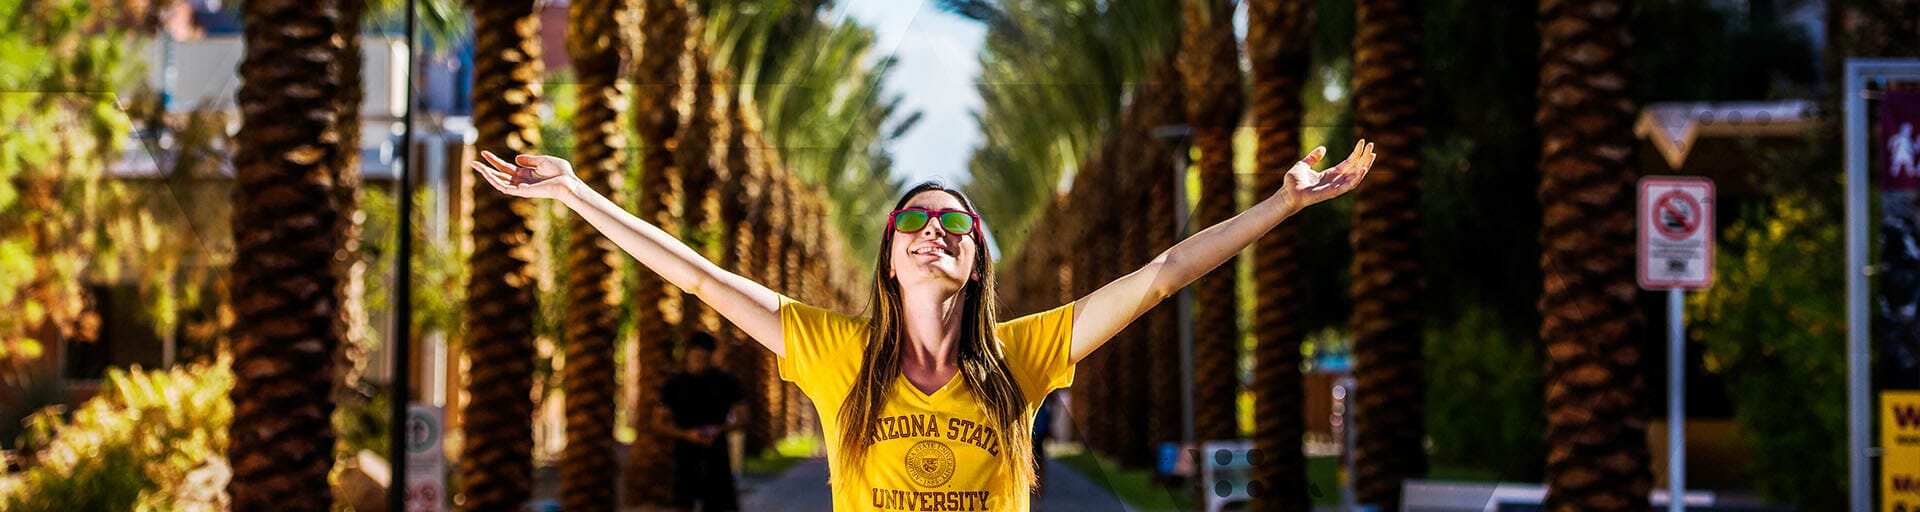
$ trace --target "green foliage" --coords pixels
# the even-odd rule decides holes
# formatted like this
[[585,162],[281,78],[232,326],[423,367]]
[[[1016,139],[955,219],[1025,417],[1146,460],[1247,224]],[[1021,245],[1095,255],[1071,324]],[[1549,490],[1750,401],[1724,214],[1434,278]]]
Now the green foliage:
[[35,458],[27,472],[0,479],[0,509],[21,511],[216,509],[222,502],[228,473],[224,457],[232,411],[228,395],[234,380],[224,360],[216,364],[186,366],[167,371],[111,370],[99,395],[77,407],[69,419],[60,408],[50,408],[32,417],[22,443]]
[[1039,2],[1022,0],[993,2],[947,1],[943,7],[986,22],[989,28],[984,45],[979,86],[982,103],[978,116],[984,140],[971,158],[969,191],[1002,234],[995,240],[1004,256],[1014,254],[1036,216],[1067,183],[1116,123],[1129,94],[1135,94],[1154,63],[1166,57],[1174,42],[1180,18],[1177,2],[1110,2],[1094,0]]
[[1687,305],[1692,338],[1703,344],[1705,369],[1726,379],[1737,423],[1750,446],[1753,460],[1751,476],[1757,488],[1771,499],[1809,510],[1845,509],[1845,456],[1838,439],[1844,439],[1846,368],[1841,342],[1846,330],[1841,269],[1831,265],[1832,255],[1842,253],[1841,224],[1834,207],[1801,193],[1781,195],[1763,207],[1751,207],[1726,231],[1715,266],[1716,283],[1704,293],[1690,294]]
[[[426,219],[414,219],[411,303],[415,335],[432,332],[446,333],[451,341],[461,339],[464,301],[467,278],[466,256],[458,240],[438,240],[426,237]],[[366,216],[363,226],[363,251],[367,265],[364,300],[370,314],[392,310],[394,253],[397,249],[397,203],[388,191],[366,188],[361,209]],[[417,188],[414,209],[415,216],[423,217],[434,194],[431,190]]]
[[1539,481],[1544,461],[1542,448],[1545,417],[1541,414],[1543,361],[1532,338],[1511,335],[1500,324],[1500,319],[1487,308],[1472,308],[1457,322],[1445,327],[1431,326],[1425,335],[1427,432],[1432,442],[1433,466],[1495,473],[1499,479],[1515,481]]
[[883,214],[903,184],[892,173],[893,161],[886,146],[917,123],[919,115],[903,109],[902,96],[882,94],[882,87],[894,61],[891,57],[875,58],[876,38],[873,30],[849,19],[834,19],[832,2],[819,0],[697,0],[692,4],[707,16],[705,39],[711,44],[713,63],[731,71],[737,95],[755,105],[763,123],[764,139],[775,148],[781,163],[804,183],[821,188],[827,195],[827,218],[848,255],[868,255],[877,244],[879,234],[871,220]]
[[114,91],[131,81],[138,71],[120,43],[122,32],[101,22],[82,0],[35,1],[0,0],[0,54],[0,129],[0,271],[0,308],[17,314],[0,315],[0,368],[37,356],[41,346],[29,334],[49,327],[61,336],[83,333],[85,275],[115,280],[118,253],[148,245],[152,238],[132,236],[140,226],[123,222],[108,226],[103,212],[126,204],[118,186],[102,178],[107,163],[119,154],[131,122],[119,108]]

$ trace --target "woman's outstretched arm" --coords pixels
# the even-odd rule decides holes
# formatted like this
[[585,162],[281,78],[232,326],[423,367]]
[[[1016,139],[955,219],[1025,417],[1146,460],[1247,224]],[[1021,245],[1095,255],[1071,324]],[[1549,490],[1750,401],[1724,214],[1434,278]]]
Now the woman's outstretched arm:
[[784,356],[784,341],[779,314],[779,300],[776,292],[754,281],[720,268],[665,231],[631,214],[589,187],[576,177],[567,161],[550,156],[518,155],[512,164],[489,152],[481,152],[491,167],[475,162],[469,163],[479,174],[501,192],[520,197],[557,199],[579,214],[605,236],[645,266],[679,288],[696,296],[776,355]]
[[1302,208],[1337,196],[1355,187],[1364,177],[1374,158],[1371,144],[1360,141],[1346,160],[1325,172],[1314,171],[1311,167],[1325,155],[1325,148],[1317,148],[1289,170],[1282,189],[1235,216],[1205,229],[1172,246],[1141,268],[1099,288],[1075,302],[1070,357],[1075,363],[1102,345],[1126,326],[1163,300],[1224,262]]

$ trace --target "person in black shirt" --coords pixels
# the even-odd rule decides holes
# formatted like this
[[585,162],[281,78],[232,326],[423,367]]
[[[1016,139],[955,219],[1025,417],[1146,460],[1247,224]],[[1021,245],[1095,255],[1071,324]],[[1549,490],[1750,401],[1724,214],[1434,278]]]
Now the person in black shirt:
[[685,371],[667,380],[661,395],[665,411],[659,418],[658,428],[674,441],[673,453],[675,470],[674,507],[689,511],[699,501],[704,512],[730,512],[738,510],[737,493],[731,469],[725,433],[741,428],[747,418],[742,387],[736,378],[714,367],[715,340],[710,334],[695,331],[688,339],[683,356]]

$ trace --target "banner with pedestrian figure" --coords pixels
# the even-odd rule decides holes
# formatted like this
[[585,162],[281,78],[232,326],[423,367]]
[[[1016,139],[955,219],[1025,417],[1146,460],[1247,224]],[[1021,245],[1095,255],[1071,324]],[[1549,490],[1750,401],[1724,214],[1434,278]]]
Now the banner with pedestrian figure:
[[1920,88],[1887,89],[1881,101],[1879,134],[1882,138],[1879,174],[1881,191],[1880,297],[1877,303],[1879,323],[1884,329],[1882,352],[1886,364],[1883,384],[1885,389],[1920,389],[1920,207],[1916,207],[1916,194],[1920,194],[1920,136]]

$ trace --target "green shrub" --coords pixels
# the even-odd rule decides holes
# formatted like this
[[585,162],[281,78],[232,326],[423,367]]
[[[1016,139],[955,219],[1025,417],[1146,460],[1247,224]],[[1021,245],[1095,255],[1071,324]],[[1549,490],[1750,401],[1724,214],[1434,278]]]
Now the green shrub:
[[1432,443],[1431,456],[1435,472],[1490,473],[1503,480],[1538,481],[1545,458],[1541,437],[1545,429],[1541,370],[1543,364],[1533,337],[1513,335],[1489,308],[1470,306],[1453,325],[1445,328],[1430,328],[1425,335],[1426,407],[1427,433]]
[[1753,453],[1749,473],[1756,487],[1769,498],[1808,510],[1842,510],[1846,507],[1844,439],[1846,373],[1842,336],[1846,333],[1842,272],[1832,261],[1842,251],[1840,222],[1832,208],[1797,192],[1776,198],[1763,208],[1751,208],[1725,233],[1722,251],[1715,262],[1715,284],[1709,291],[1689,295],[1687,305],[1692,337],[1703,344],[1705,369],[1724,376],[1734,408],[1734,417]]
[[223,508],[227,469],[224,457],[232,411],[228,395],[234,380],[224,360],[216,364],[186,366],[167,371],[111,370],[99,395],[77,407],[69,418],[60,407],[50,408],[33,415],[20,444],[32,453],[32,466],[25,473],[0,480],[0,509],[20,512],[90,510],[183,510]]

